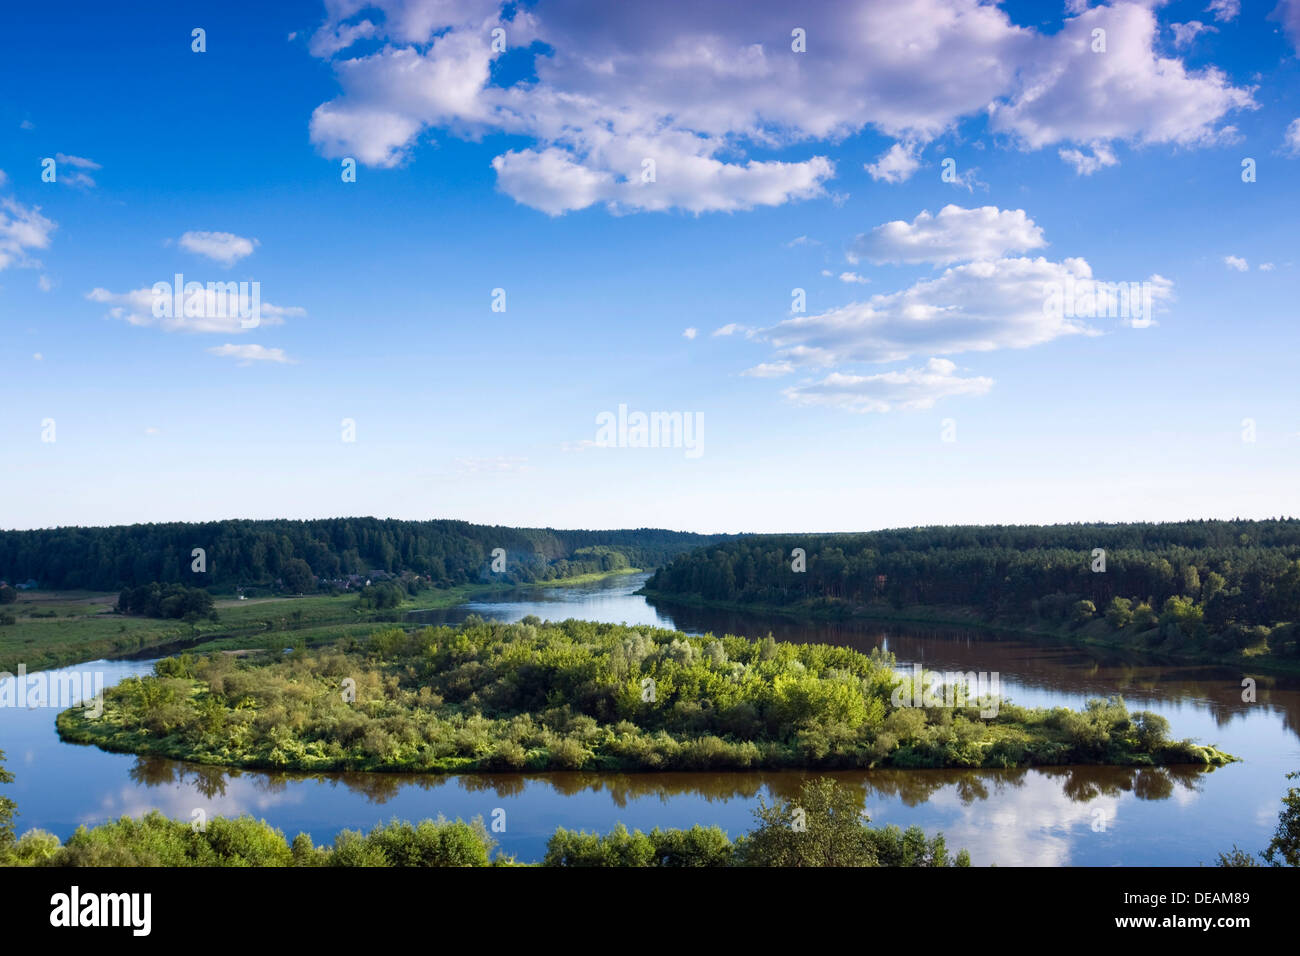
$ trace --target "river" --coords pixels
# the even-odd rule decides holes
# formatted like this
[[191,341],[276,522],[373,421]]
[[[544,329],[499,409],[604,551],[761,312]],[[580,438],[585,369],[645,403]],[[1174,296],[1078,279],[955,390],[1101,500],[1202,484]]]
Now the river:
[[[1196,665],[1163,665],[1131,655],[1011,640],[947,630],[818,623],[673,606],[635,595],[646,576],[639,573],[582,585],[496,594],[446,610],[413,613],[412,621],[452,624],[470,614],[512,622],[530,614],[553,621],[573,618],[673,628],[691,633],[730,633],[845,644],[866,651],[877,644],[895,653],[901,666],[917,662],[937,670],[998,672],[1004,696],[1023,705],[1080,707],[1089,697],[1122,694],[1132,710],[1149,709],[1169,718],[1174,735],[1216,744],[1244,761],[1215,770],[1075,767],[1008,771],[882,770],[832,774],[865,790],[866,809],[873,822],[944,831],[949,849],[968,848],[975,865],[1199,865],[1236,844],[1252,852],[1265,847],[1276,825],[1288,771],[1300,769],[1300,679],[1257,676],[1257,702],[1242,702],[1242,674]],[[343,828],[366,829],[385,820],[482,816],[487,822],[502,808],[506,831],[494,834],[503,851],[537,861],[556,826],[606,832],[618,822],[640,829],[718,825],[734,836],[751,829],[758,798],[791,795],[805,775],[797,773],[541,774],[410,775],[357,773],[310,776],[234,770],[108,753],[58,740],[53,708],[0,710],[0,744],[16,782],[0,791],[18,802],[18,832],[38,826],[66,838],[77,826],[157,808],[175,819],[250,813],[293,835],[304,830],[322,844]],[[151,661],[94,661],[63,670],[102,672],[105,686],[151,669]]]

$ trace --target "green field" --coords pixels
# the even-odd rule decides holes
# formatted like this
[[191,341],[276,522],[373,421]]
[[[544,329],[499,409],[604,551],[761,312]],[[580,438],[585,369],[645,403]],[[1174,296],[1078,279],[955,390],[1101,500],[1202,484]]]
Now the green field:
[[[180,643],[207,651],[247,649],[328,643],[347,636],[360,637],[402,618],[409,611],[452,607],[477,594],[522,587],[488,584],[422,591],[397,608],[380,611],[358,607],[357,594],[270,597],[243,600],[228,598],[216,600],[217,621],[186,622],[115,614],[116,593],[83,591],[24,591],[15,603],[3,606],[3,612],[14,616],[15,624],[0,626],[0,671],[14,673],[21,662],[28,672],[101,658],[119,657]],[[585,574],[528,587],[554,587],[589,583],[637,569],[626,569],[610,574]]]

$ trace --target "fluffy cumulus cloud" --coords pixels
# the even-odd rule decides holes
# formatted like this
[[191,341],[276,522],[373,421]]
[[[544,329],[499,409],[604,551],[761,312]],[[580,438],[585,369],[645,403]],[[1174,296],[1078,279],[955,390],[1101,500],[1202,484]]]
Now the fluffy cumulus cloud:
[[[1172,283],[1159,275],[1115,281],[1096,278],[1084,258],[1051,259],[1010,254],[1047,245],[1042,230],[1021,210],[947,206],[937,216],[924,212],[911,221],[889,222],[858,237],[852,253],[878,262],[946,264],[942,272],[896,291],[878,294],[815,314],[796,314],[766,329],[754,329],[749,338],[767,343],[775,350],[771,360],[746,370],[747,377],[770,378],[804,373],[818,376],[786,388],[785,397],[799,404],[826,405],[864,413],[927,407],[944,398],[983,395],[994,383],[986,377],[962,375],[947,355],[1027,348],[1069,337],[1099,335],[1110,321],[1140,329],[1154,324],[1153,313],[1173,298]],[[853,366],[912,361],[928,357],[926,365],[867,374],[851,370]]]
[[920,166],[915,143],[894,143],[874,164],[865,164],[865,168],[872,178],[890,183],[906,182]]
[[900,220],[886,223],[857,238],[850,250],[850,261],[866,258],[874,263],[945,264],[957,261],[996,258],[1008,252],[1022,252],[1045,246],[1042,230],[1021,210],[1003,210],[990,206],[967,209],[950,203],[934,215],[924,210],[910,223]]
[[772,327],[766,333],[782,359],[801,365],[832,366],[858,362],[876,363],[905,360],[921,353],[951,354],[1007,348],[1023,348],[1090,331],[1089,318],[1047,308],[1048,290],[1093,278],[1087,263],[1079,258],[1057,263],[1041,257],[980,261],[951,267],[934,279],[922,280],[899,292],[881,294],[821,313],[795,316]]
[[963,377],[957,374],[956,364],[948,360],[933,357],[922,367],[887,372],[868,376],[833,373],[818,381],[785,389],[783,394],[795,404],[829,406],[855,412],[887,412],[895,408],[908,409],[927,409],[943,398],[960,395],[983,395],[994,385],[992,379],[984,377]]
[[1232,255],[1224,256],[1224,262],[1229,268],[1240,272],[1244,272],[1249,270],[1248,260]]
[[284,364],[295,364],[294,360],[290,358],[279,348],[270,348],[255,344],[238,345],[234,344],[226,344],[207,349],[208,353],[221,357],[236,359],[240,365],[249,365],[255,363],[266,362]]
[[250,239],[226,232],[188,231],[179,238],[179,245],[186,250],[228,266],[252,254],[259,241]]
[[33,250],[48,249],[53,231],[57,228],[56,223],[42,215],[39,207],[28,207],[10,198],[0,198],[0,270],[13,266],[39,268],[40,262],[29,254]]
[[[107,317],[123,321],[135,326],[156,327],[168,332],[179,331],[199,333],[239,334],[258,327],[283,324],[286,318],[303,316],[307,313],[300,307],[282,307],[266,302],[254,302],[250,288],[241,291],[239,282],[211,283],[191,291],[187,288],[178,312],[169,286],[155,295],[153,287],[115,293],[103,288],[96,288],[85,295],[88,301],[109,305]],[[252,320],[255,314],[258,324],[245,327],[244,322]]]
[[[1220,69],[1189,70],[1181,60],[1160,55],[1156,50],[1158,26],[1153,9],[1133,2],[1090,8],[1067,21],[1063,30],[1040,44],[1035,55],[1024,66],[1023,86],[1005,102],[994,105],[991,117],[992,128],[1010,133],[1031,150],[1064,142],[1093,143],[1120,140],[1139,144],[1209,145],[1234,134],[1235,130],[1220,123],[1232,111],[1256,108],[1251,90],[1232,85]],[[1104,39],[1104,52],[1093,49]]]
[[[444,134],[472,138],[500,132],[522,140],[491,161],[502,191],[553,216],[599,204],[619,213],[651,210],[734,211],[824,196],[835,169],[826,147],[869,128],[896,140],[866,170],[881,182],[902,182],[921,165],[921,150],[963,118],[988,114],[992,128],[1023,148],[1089,146],[1096,163],[1109,142],[1202,144],[1222,137],[1229,112],[1254,106],[1250,91],[1235,87],[1216,69],[1193,71],[1156,51],[1157,22],[1146,2],[1076,9],[1062,30],[1049,34],[1014,24],[1004,10],[983,0],[874,0],[870,3],[808,5],[796,12],[780,0],[754,0],[739,17],[733,0],[699,0],[668,12],[652,4],[611,4],[594,17],[586,0],[551,0],[535,7],[481,0],[326,0],[326,17],[309,44],[313,54],[330,62],[339,94],[316,108],[310,122],[311,140],[324,155],[386,168],[409,161],[423,138]],[[511,70],[494,74],[494,37],[503,37],[512,55]],[[1092,30],[1107,30],[1107,53],[1091,52]],[[804,31],[805,52],[793,50],[795,27]]]

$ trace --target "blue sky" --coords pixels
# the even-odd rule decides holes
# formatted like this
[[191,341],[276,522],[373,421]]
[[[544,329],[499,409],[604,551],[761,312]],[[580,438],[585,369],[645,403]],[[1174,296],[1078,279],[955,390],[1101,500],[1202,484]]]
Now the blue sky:
[[[4,467],[0,474],[0,527],[355,514],[565,527],[661,526],[702,531],[853,530],[913,524],[1254,517],[1297,513],[1300,401],[1295,375],[1300,153],[1300,1],[989,5],[963,0],[798,5],[656,4],[331,2],[16,10],[0,52],[0,302]],[[150,314],[148,291],[180,271],[189,281],[259,283],[264,321],[251,330],[225,320],[165,322]],[[1051,318],[1035,307],[1048,281],[1089,274],[1102,281],[1152,284],[1154,322],[1107,315]],[[597,446],[596,417],[619,407],[699,416],[701,449]],[[357,159],[356,182],[341,181],[344,158]],[[806,312],[791,312],[794,288],[806,290]],[[1242,159],[1255,160],[1256,182],[1242,182]],[[205,30],[205,52],[192,51],[193,28]],[[55,159],[56,181],[42,181],[44,158]],[[505,289],[505,312],[492,311],[493,289]]]

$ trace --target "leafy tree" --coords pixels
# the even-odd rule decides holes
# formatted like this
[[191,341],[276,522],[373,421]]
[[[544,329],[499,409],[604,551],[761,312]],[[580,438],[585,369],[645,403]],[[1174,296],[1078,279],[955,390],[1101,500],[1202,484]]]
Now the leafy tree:
[[1140,602],[1133,612],[1132,622],[1138,629],[1146,629],[1155,625],[1158,621],[1159,617],[1149,603],[1145,602]]
[[212,596],[203,588],[191,587],[180,584],[163,584],[153,582],[149,584],[123,590],[119,596],[116,609],[121,613],[140,615],[157,618],[194,620],[214,615],[214,604]]
[[358,594],[358,606],[365,608],[380,609],[391,609],[400,606],[406,598],[406,592],[397,584],[390,582],[381,582],[364,587]]
[[1191,598],[1179,595],[1175,595],[1167,599],[1162,610],[1159,622],[1163,625],[1175,625],[1188,637],[1194,636],[1197,628],[1203,620],[1203,608],[1196,605]]
[[[15,836],[13,819],[16,814],[16,803],[9,798],[0,796],[0,860],[7,853],[14,843]],[[0,784],[13,782],[13,774],[6,770],[3,763],[5,754],[0,749]]]
[[[1283,805],[1277,828],[1268,846],[1257,855],[1268,864],[1276,867],[1287,866],[1300,866],[1300,787],[1289,787],[1282,800]],[[1249,867],[1261,865],[1254,856],[1234,845],[1230,852],[1219,854],[1216,865],[1223,867]],[[1287,773],[1287,780],[1300,779],[1300,771]]]
[[[1279,824],[1272,839],[1262,855],[1267,862],[1275,866],[1300,866],[1300,788],[1290,787],[1283,799],[1283,809],[1279,817]],[[1300,771],[1287,774],[1288,779],[1300,779]]]
[[1084,599],[1077,602],[1073,605],[1071,613],[1072,621],[1076,624],[1083,624],[1088,622],[1096,615],[1097,611],[1095,604],[1092,601]]
[[281,569],[281,576],[288,591],[299,594],[314,592],[317,588],[317,579],[308,563],[300,558],[293,558]]
[[804,782],[796,799],[780,800],[769,806],[762,798],[754,814],[759,826],[746,837],[739,850],[744,866],[875,866],[878,862],[875,843],[866,824],[859,795],[831,778],[820,778]]
[[1123,628],[1133,621],[1132,603],[1128,598],[1114,597],[1106,609],[1106,620],[1112,628],[1118,630]]

